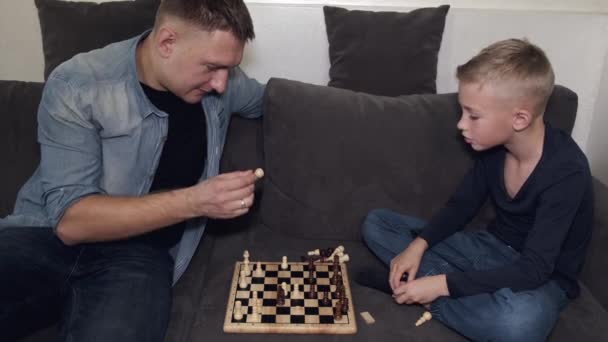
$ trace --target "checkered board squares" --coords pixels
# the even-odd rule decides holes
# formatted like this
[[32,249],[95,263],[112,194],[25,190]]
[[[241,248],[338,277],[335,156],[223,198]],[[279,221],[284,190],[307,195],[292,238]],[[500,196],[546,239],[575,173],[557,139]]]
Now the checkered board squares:
[[[308,263],[288,263],[288,270],[280,270],[280,262],[262,262],[262,268],[264,272],[263,277],[255,277],[255,263],[250,263],[251,275],[247,277],[247,288],[240,289],[239,284],[240,270],[244,268],[242,262],[237,262],[233,276],[224,325],[224,331],[234,333],[283,333],[306,334],[354,334],[357,330],[347,270],[344,264],[339,264],[339,270],[342,275],[346,296],[349,300],[349,311],[339,320],[334,319],[333,308],[338,300],[336,292],[336,286],[330,284],[330,278],[333,274],[331,263],[315,263],[315,271],[314,278],[317,285],[318,299],[306,299],[304,294],[310,290]],[[289,291],[286,295],[285,304],[281,306],[276,305],[277,286],[284,282],[289,286]],[[261,313],[256,320],[252,314],[255,303],[254,292],[262,303]],[[243,318],[239,320],[233,319],[236,300],[241,301]],[[331,299],[331,305],[322,305],[323,291],[328,291]],[[300,296],[293,296],[294,285],[299,285]]]

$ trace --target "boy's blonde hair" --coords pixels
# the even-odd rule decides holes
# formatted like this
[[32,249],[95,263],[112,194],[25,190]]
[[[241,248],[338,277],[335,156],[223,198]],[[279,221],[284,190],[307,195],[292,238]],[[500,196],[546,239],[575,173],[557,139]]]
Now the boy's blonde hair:
[[478,83],[482,86],[486,84],[499,85],[510,85],[514,96],[530,101],[535,116],[543,114],[554,86],[554,73],[551,65],[543,50],[524,39],[507,39],[488,46],[466,63],[457,67],[456,77],[460,82],[469,83]]

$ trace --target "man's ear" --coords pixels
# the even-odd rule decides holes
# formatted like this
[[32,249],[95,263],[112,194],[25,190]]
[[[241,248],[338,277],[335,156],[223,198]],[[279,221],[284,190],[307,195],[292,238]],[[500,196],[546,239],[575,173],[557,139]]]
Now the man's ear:
[[529,110],[521,108],[516,108],[514,112],[513,121],[513,129],[517,132],[523,131],[530,126],[534,118],[532,113]]
[[175,48],[175,44],[177,40],[177,32],[173,29],[166,26],[162,26],[158,31],[155,42],[157,50],[162,58],[166,58],[170,57],[173,52]]

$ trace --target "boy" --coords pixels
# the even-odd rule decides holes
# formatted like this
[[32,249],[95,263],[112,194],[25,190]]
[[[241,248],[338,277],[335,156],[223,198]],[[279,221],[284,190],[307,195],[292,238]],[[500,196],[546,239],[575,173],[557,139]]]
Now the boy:
[[[434,318],[473,340],[512,341],[542,341],[546,339],[565,305],[579,294],[577,280],[591,235],[593,208],[591,177],[587,159],[569,135],[544,123],[543,114],[554,85],[554,73],[544,51],[524,40],[510,39],[492,44],[466,63],[457,68],[462,116],[457,126],[466,142],[479,154],[476,162],[445,207],[428,222],[381,209],[372,211],[363,223],[363,238],[367,245],[385,264],[390,265],[389,285],[395,301],[400,304],[422,304],[430,310]],[[484,231],[460,231],[490,196],[497,216]]]

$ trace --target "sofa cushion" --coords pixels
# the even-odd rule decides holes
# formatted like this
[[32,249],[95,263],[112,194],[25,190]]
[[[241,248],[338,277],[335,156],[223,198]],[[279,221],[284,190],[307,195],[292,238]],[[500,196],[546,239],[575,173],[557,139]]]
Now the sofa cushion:
[[38,12],[42,36],[43,51],[45,66],[44,77],[47,78],[55,67],[79,53],[103,47],[108,44],[130,38],[153,26],[156,11],[160,0],[115,1],[102,3],[79,2],[52,0],[35,0]]
[[[360,240],[360,223],[372,208],[384,207],[419,216],[427,219],[442,206],[469,167],[472,154],[455,127],[461,113],[456,94],[437,94],[385,97],[279,79],[271,79],[266,88],[264,127],[264,151],[267,176],[264,180],[264,193],[260,203],[261,221],[272,229],[296,237],[311,238]],[[563,87],[556,87],[556,96],[552,97],[547,119],[561,128],[570,128],[576,113],[576,95]]]
[[44,84],[33,82],[8,81],[0,80],[0,155],[2,159],[2,167],[0,167],[0,217],[4,217],[12,212],[18,190],[32,174],[39,162],[40,153],[36,138],[37,130],[36,115]]
[[450,6],[445,5],[435,8],[419,8],[408,13],[400,12],[379,12],[355,10],[351,11],[338,7],[324,6],[324,12],[328,39],[331,68],[329,72],[330,80],[328,85],[336,87],[388,96],[422,93],[435,93],[438,55],[442,39],[446,15]]

